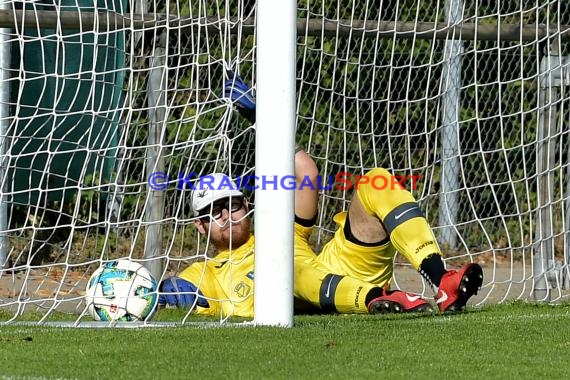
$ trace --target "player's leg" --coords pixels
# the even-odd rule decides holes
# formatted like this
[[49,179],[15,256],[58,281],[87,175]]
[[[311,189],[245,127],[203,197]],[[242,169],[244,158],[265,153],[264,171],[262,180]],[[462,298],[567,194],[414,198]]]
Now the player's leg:
[[386,295],[383,289],[378,286],[378,281],[374,284],[365,281],[361,278],[356,278],[335,274],[317,261],[316,256],[308,242],[311,229],[316,220],[318,192],[318,170],[315,163],[310,156],[298,147],[295,153],[295,173],[296,177],[295,200],[295,238],[294,289],[295,297],[304,304],[312,305],[322,311],[327,312],[352,313],[370,313],[409,311],[418,311],[430,308],[428,303],[420,299],[413,299],[404,307],[394,301],[399,294]]
[[[348,237],[354,241],[364,244],[375,244],[388,239],[394,246],[431,284],[437,291],[436,301],[439,307],[443,311],[463,309],[468,299],[478,291],[482,283],[482,270],[478,264],[470,264],[457,271],[446,271],[441,255],[441,252],[432,230],[412,194],[393,180],[391,174],[385,169],[377,168],[367,173],[368,180],[362,181],[357,188],[356,193],[352,200],[347,219],[348,229]],[[375,186],[384,183],[391,184],[388,186]]]
[[375,294],[373,298],[369,298],[366,303],[369,313],[375,313],[425,311],[431,310],[431,305],[425,300],[416,294],[399,291],[388,291],[393,274],[393,259],[395,252],[393,245],[387,239],[377,242],[365,243],[355,240],[350,234],[346,218],[347,212],[336,214],[335,221],[339,225],[333,239],[326,244],[315,260],[327,268],[329,272],[351,277],[367,283],[374,284],[381,290]]
[[297,146],[295,154],[295,173],[296,177],[295,198],[295,228],[294,283],[294,293],[297,304],[302,304],[304,309],[315,309],[321,312],[360,313],[366,313],[366,296],[372,291],[375,286],[332,274],[315,260],[316,256],[308,242],[311,232],[316,220],[317,212],[318,188],[318,170],[315,163],[309,155]]
[[302,301],[305,305],[309,304],[322,313],[361,314],[367,313],[374,314],[384,313],[417,312],[431,310],[431,305],[417,295],[396,291],[388,292],[376,285],[348,276],[332,274],[325,268],[319,265],[316,260],[306,260],[307,254],[302,254],[296,249],[294,272],[294,295],[296,299]]
[[332,275],[325,266],[316,261],[317,256],[308,242],[315,220],[308,220],[296,217],[294,245],[294,295],[296,300],[305,305],[309,305],[322,312],[355,313],[368,313],[366,299],[368,295],[376,286],[367,283],[356,281],[348,277]]
[[295,298],[306,305],[311,305],[322,312],[355,313],[369,313],[373,314],[399,312],[424,311],[431,310],[431,305],[417,295],[398,291],[390,292],[385,291],[378,283],[385,283],[381,281],[375,283],[366,281],[359,277],[350,276],[343,273],[334,271],[319,259],[323,253],[328,256],[330,250],[335,248],[334,240],[328,243],[319,257],[314,253],[308,242],[313,221],[296,218],[295,229],[294,289]]
[[297,146],[295,154],[295,173],[296,177],[295,198],[295,237],[294,276],[294,291],[296,304],[302,304],[305,309],[312,307],[320,312],[361,313],[367,313],[366,297],[375,286],[332,274],[323,266],[316,262],[316,255],[308,243],[311,232],[316,220],[318,193],[318,170],[312,158],[305,152]]

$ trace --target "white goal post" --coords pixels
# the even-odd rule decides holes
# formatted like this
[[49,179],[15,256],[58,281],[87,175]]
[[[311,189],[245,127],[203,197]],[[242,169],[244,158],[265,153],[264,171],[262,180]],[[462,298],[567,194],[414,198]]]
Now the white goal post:
[[[516,1],[491,5],[448,0],[427,5],[413,0],[374,1],[313,1],[231,0],[204,2],[110,0],[103,9],[87,0],[58,2],[6,2],[0,8],[0,61],[3,81],[0,91],[1,184],[0,211],[0,323],[38,318],[42,323],[62,313],[77,321],[86,321],[84,298],[87,278],[104,262],[123,257],[145,265],[159,281],[180,271],[195,260],[215,260],[210,244],[196,232],[188,192],[180,184],[211,172],[224,172],[234,179],[248,175],[283,176],[292,173],[294,139],[314,158],[323,177],[356,176],[378,166],[415,181],[405,183],[418,200],[438,238],[448,267],[474,261],[483,265],[486,281],[473,303],[479,305],[518,299],[555,302],[568,300],[570,282],[570,8],[565,0]],[[245,191],[255,205],[256,257],[255,322],[262,325],[292,326],[292,191]],[[320,192],[318,222],[312,241],[317,252],[334,232],[333,214],[347,208],[352,192],[336,185]],[[251,126],[220,93],[231,69],[254,88],[258,104],[257,125]],[[393,286],[431,296],[431,290],[398,255]],[[230,321],[232,315],[218,315],[220,322]]]
[[[272,0],[257,0],[257,65],[256,170],[256,176],[263,178],[281,178],[294,175],[296,85],[296,17],[297,5],[295,0],[287,0],[276,2]],[[255,324],[293,327],[293,254],[294,192],[280,187],[276,189],[262,187],[255,190],[255,289],[254,296]]]

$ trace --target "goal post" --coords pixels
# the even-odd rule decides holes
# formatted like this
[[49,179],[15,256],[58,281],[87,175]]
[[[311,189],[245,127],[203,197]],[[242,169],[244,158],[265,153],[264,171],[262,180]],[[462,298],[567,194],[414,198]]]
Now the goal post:
[[[459,187],[459,146],[460,104],[462,59],[461,55],[463,44],[460,37],[446,40],[444,48],[445,53],[443,74],[444,84],[442,99],[441,166],[441,177],[440,204],[444,206],[439,208],[439,223],[441,227],[438,239],[440,245],[445,249],[457,249],[457,235],[455,227],[459,210],[457,191]],[[449,26],[461,22],[463,5],[463,0],[446,0],[445,5],[445,18]]]
[[[476,261],[484,267],[485,283],[473,303],[479,305],[517,299],[557,302],[568,300],[570,281],[569,215],[570,15],[566,1],[510,2],[493,5],[447,0],[435,8],[410,0],[379,2],[338,0],[329,2],[283,1],[146,2],[111,2],[117,9],[105,9],[68,2],[43,8],[30,3],[22,10],[11,4],[0,10],[2,52],[8,43],[13,57],[24,56],[19,64],[12,63],[1,93],[10,85],[10,98],[0,97],[2,147],[0,232],[0,322],[29,319],[28,311],[41,314],[41,322],[61,313],[84,322],[86,279],[103,263],[121,257],[144,264],[158,281],[181,272],[190,262],[216,260],[210,242],[196,231],[189,193],[182,185],[208,173],[225,172],[234,180],[245,175],[282,176],[293,173],[295,139],[315,160],[322,177],[336,179],[340,172],[355,176],[380,165],[404,177],[439,239],[448,267]],[[255,294],[242,284],[231,282],[235,296],[209,300],[231,305],[216,317],[221,324],[232,319],[231,308],[255,295],[256,325],[292,326],[292,285],[293,191],[243,190],[253,203],[256,239]],[[353,192],[334,184],[320,193],[317,223],[310,241],[318,252],[336,229],[332,216],[348,207]],[[230,68],[255,89],[258,104],[257,125],[251,126],[220,93]],[[396,256],[393,287],[417,292],[429,298],[432,291],[400,256]],[[54,59],[27,67],[23,60],[48,49]],[[78,108],[46,105],[46,98],[61,99],[69,94]],[[24,169],[32,171],[29,177],[11,175]],[[78,57],[81,64],[71,68],[69,61]],[[14,201],[36,196],[34,202]]]
[[[537,209],[536,214],[537,228],[535,234],[536,250],[533,259],[533,273],[535,281],[533,293],[534,299],[540,301],[549,301],[553,296],[552,288],[570,289],[570,246],[567,242],[556,256],[556,225],[562,221],[558,220],[556,208],[551,205],[556,202],[556,156],[552,153],[558,151],[562,154],[568,154],[569,144],[563,140],[559,142],[558,136],[567,134],[570,123],[570,116],[566,116],[565,120],[559,117],[568,112],[568,102],[565,98],[570,90],[570,54],[562,55],[561,39],[555,38],[548,42],[547,49],[549,53],[539,61],[538,97],[537,143],[536,156],[537,188]],[[570,232],[568,214],[570,210],[570,181],[569,170],[570,166],[568,166],[560,173],[566,180],[561,183],[564,201],[561,205],[564,214],[565,236]]]
[[256,162],[256,177],[263,180],[257,182],[258,187],[255,191],[255,287],[254,307],[256,324],[289,327],[293,326],[293,258],[294,192],[281,186],[265,185],[264,179],[277,183],[287,176],[294,176],[296,85],[296,0],[287,0],[276,2],[272,0],[257,0],[257,69]]
[[[9,123],[9,99],[10,95],[9,88],[6,84],[9,78],[10,50],[7,36],[10,29],[0,29],[0,84],[0,113],[0,178],[5,178],[7,167],[6,163],[7,141],[7,134]],[[6,231],[8,230],[8,212],[7,203],[4,195],[6,191],[6,188],[0,190],[0,271],[4,268],[7,256],[8,243],[8,239]],[[0,10],[6,9],[8,4],[1,4]]]

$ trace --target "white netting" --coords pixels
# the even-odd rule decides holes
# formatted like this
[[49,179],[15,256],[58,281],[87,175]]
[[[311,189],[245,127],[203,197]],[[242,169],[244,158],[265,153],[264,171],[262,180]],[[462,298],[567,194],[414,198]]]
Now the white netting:
[[[9,320],[36,308],[45,316],[54,311],[81,313],[86,279],[104,260],[126,257],[146,264],[161,278],[206,255],[208,248],[194,230],[188,192],[178,189],[179,175],[227,172],[234,177],[254,172],[254,131],[220,95],[227,69],[235,69],[249,83],[255,85],[255,1],[144,2],[110,1],[77,1],[4,3],[3,26],[14,16],[19,26],[3,30],[4,42],[12,51],[5,65],[10,91],[1,104],[10,116],[3,118],[5,168],[2,182],[7,210],[5,265],[0,277],[0,312],[7,310]],[[484,264],[486,280],[478,302],[495,302],[515,298],[531,298],[535,282],[548,274],[548,283],[538,282],[539,288],[554,287],[550,299],[561,299],[567,279],[568,184],[569,64],[570,11],[566,1],[487,3],[431,2],[404,0],[396,1],[298,1],[297,121],[299,143],[313,155],[324,177],[344,172],[357,175],[378,165],[402,175],[421,175],[414,192],[440,239],[448,264],[473,260]],[[333,213],[346,208],[351,192],[332,188],[320,195],[317,248],[331,236]],[[403,263],[397,265],[396,285],[408,289],[424,290],[418,275]],[[94,17],[92,12],[115,11],[138,21],[113,27],[113,17]],[[158,171],[171,179],[165,189],[152,192],[148,178]],[[86,17],[78,27],[69,28],[77,11]],[[49,24],[48,12],[56,12],[58,23]],[[37,13],[19,13],[24,5]],[[532,260],[541,253],[545,260]]]
[[[559,299],[567,282],[567,223],[564,208],[568,206],[567,169],[569,111],[568,79],[555,81],[554,77],[568,75],[568,61],[558,55],[568,55],[568,27],[570,11],[562,2],[544,2],[532,7],[523,2],[490,5],[478,3],[464,6],[457,2],[356,2],[347,7],[340,4],[300,6],[303,18],[312,19],[327,33],[315,34],[305,29],[299,39],[299,91],[298,122],[300,134],[325,175],[347,172],[357,174],[376,166],[383,166],[403,176],[421,175],[413,194],[421,201],[429,221],[433,225],[450,267],[466,261],[474,261],[485,265],[485,285],[478,302],[496,302],[511,298],[546,297],[545,291],[533,295],[532,288],[556,287],[549,299]],[[332,215],[341,208],[346,208],[347,192],[329,191],[320,199],[321,242],[326,242],[333,228]],[[445,28],[449,19],[449,26],[456,26],[448,36],[459,38],[464,34],[469,39],[462,42],[438,39],[438,31]],[[411,272],[399,257],[402,263],[401,276],[396,275],[398,286],[409,290]],[[533,255],[544,255],[544,260],[533,261]],[[544,192],[541,200],[537,190],[541,185]],[[546,98],[543,103],[539,100],[542,89]],[[536,220],[540,209],[543,222]],[[385,20],[397,20],[386,25]]]

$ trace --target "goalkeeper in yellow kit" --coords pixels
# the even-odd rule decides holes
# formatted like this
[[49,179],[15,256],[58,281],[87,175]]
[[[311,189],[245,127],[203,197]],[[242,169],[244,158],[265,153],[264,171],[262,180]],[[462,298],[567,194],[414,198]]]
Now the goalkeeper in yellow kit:
[[[468,299],[477,292],[482,284],[483,274],[479,264],[469,264],[458,270],[446,270],[435,237],[412,194],[402,187],[380,189],[372,186],[371,181],[362,180],[356,188],[348,211],[337,214],[334,219],[338,227],[334,236],[317,256],[308,242],[317,215],[318,171],[312,158],[298,147],[295,154],[295,217],[294,290],[296,310],[344,313],[368,313],[417,312],[431,310],[431,304],[415,294],[389,289],[393,273],[393,257],[398,250],[434,288],[436,304],[441,312],[463,310]],[[223,174],[216,173],[202,177],[192,195],[192,206],[196,216],[195,225],[200,233],[207,236],[219,252],[214,258],[192,264],[177,276],[161,282],[159,304],[181,307],[190,307],[198,314],[253,317],[254,259],[254,243],[247,200],[233,181]],[[226,82],[225,91],[245,117],[255,123],[255,101],[247,85],[237,77]],[[377,176],[391,179],[391,173],[378,167],[365,174],[370,178]],[[314,186],[298,186],[308,178]]]

